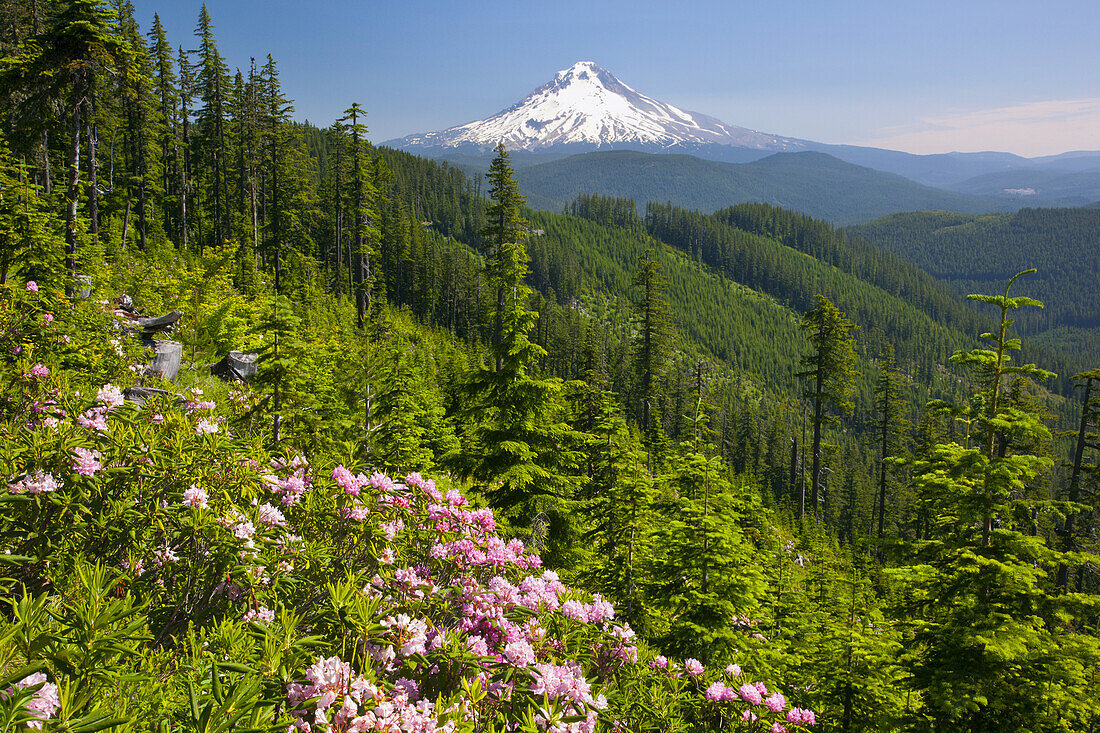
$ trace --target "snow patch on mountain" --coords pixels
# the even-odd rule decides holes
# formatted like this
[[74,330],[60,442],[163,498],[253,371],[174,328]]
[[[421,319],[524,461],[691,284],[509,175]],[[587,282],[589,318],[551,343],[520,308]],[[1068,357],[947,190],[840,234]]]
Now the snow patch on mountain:
[[553,80],[541,86],[519,102],[491,117],[440,131],[408,136],[396,142],[403,148],[437,147],[452,148],[471,146],[488,150],[503,141],[508,150],[540,151],[560,145],[581,144],[602,147],[640,146],[669,148],[686,145],[718,144],[772,151],[789,151],[805,149],[804,141],[767,134],[728,124],[708,116],[687,111],[644,95],[623,83],[610,73],[591,61],[582,61],[557,73]]

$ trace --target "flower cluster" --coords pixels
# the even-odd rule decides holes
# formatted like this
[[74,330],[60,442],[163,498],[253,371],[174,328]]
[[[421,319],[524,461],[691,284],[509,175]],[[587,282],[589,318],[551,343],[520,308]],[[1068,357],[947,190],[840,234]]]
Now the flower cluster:
[[455,727],[453,723],[439,723],[434,704],[427,700],[415,701],[417,686],[408,684],[396,686],[392,696],[388,696],[382,688],[363,676],[352,674],[351,665],[337,657],[319,658],[305,673],[305,684],[293,683],[288,686],[287,697],[292,705],[299,705],[313,698],[318,698],[311,715],[301,708],[296,712],[297,720],[289,730],[300,730],[309,733],[315,730],[336,733],[357,733],[361,731],[399,731],[411,733],[450,733]]
[[8,491],[14,494],[41,494],[55,491],[58,487],[57,479],[51,474],[40,470],[27,474],[15,481],[8,483]]
[[24,707],[34,720],[28,721],[27,726],[34,729],[43,729],[42,722],[51,718],[57,713],[61,706],[57,685],[47,681],[47,676],[41,672],[36,672],[15,683],[0,694],[0,700],[6,700],[12,697],[19,691],[34,687],[39,687],[32,698]]
[[205,490],[193,484],[185,491],[184,490],[181,502],[184,506],[196,508],[207,508],[208,504],[208,495]]
[[77,447],[72,450],[74,456],[71,466],[72,470],[76,473],[83,476],[90,477],[94,476],[102,467],[100,454],[92,450],[80,447]]

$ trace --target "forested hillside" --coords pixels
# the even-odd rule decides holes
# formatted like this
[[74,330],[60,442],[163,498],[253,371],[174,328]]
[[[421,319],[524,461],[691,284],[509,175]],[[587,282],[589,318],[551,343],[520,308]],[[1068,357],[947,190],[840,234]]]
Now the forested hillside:
[[741,202],[761,202],[795,210],[837,223],[861,222],[894,212],[927,209],[949,209],[975,213],[1012,210],[1011,202],[956,193],[920,185],[903,177],[854,165],[820,152],[781,153],[747,163],[721,163],[685,155],[651,154],[628,151],[612,151],[579,155],[523,168],[516,174],[533,207],[559,211],[579,194],[593,192],[645,201],[670,202],[682,207],[709,212]]
[[1017,314],[1020,331],[1054,347],[1082,354],[1091,365],[1100,357],[1100,341],[1096,335],[1100,319],[1100,211],[1080,209],[1025,209],[1014,214],[975,217],[946,212],[922,212],[894,215],[848,230],[917,265],[961,293],[989,290],[993,284],[1003,281],[1018,262],[1026,262],[1039,270],[1031,280],[1031,293],[1044,302],[1045,308]]
[[213,17],[204,6],[192,38],[169,39],[158,19],[141,29],[129,1],[14,2],[0,36],[0,717],[5,730],[94,731],[703,731],[1090,730],[1100,709],[1096,498],[1100,371],[1049,373],[1085,356],[1016,339],[1010,318],[1034,308],[1038,279],[1024,255],[970,304],[897,256],[808,216],[757,203],[706,213],[588,193],[559,213],[531,211],[503,146],[484,177],[371,144],[359,102],[326,129],[296,121],[274,58],[232,70],[219,53]]

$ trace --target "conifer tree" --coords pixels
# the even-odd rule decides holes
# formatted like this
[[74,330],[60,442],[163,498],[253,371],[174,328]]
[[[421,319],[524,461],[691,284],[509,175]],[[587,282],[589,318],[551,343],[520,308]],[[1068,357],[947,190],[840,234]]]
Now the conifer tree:
[[[161,216],[166,232],[178,231],[179,220],[178,211],[174,217],[171,205],[174,183],[178,178],[175,172],[179,166],[178,109],[180,95],[177,87],[178,79],[173,67],[172,52],[165,30],[158,14],[154,14],[154,20],[150,31],[153,92],[157,101],[156,129],[155,141],[159,149],[159,169],[161,176],[162,211]],[[177,199],[181,193],[176,189]],[[170,225],[175,218],[175,226]]]
[[135,19],[133,4],[128,0],[119,0],[118,5],[120,35],[128,47],[121,81],[124,112],[129,153],[128,199],[136,199],[138,221],[139,249],[144,250],[148,241],[149,199],[162,193],[156,189],[157,176],[150,170],[155,168],[154,147],[156,140],[152,129],[158,103],[154,93],[154,70],[147,45]]
[[[1031,364],[1011,365],[1009,352],[1021,349],[1020,339],[1008,337],[1009,313],[1023,306],[1042,305],[1032,298],[1008,296],[1012,283],[1031,269],[1013,277],[1001,296],[969,296],[1000,310],[999,330],[981,335],[991,347],[957,352],[952,360],[971,369],[979,409],[976,447],[964,447],[956,443],[937,445],[913,465],[915,484],[928,519],[927,539],[910,543],[910,565],[893,572],[908,586],[911,603],[904,612],[913,620],[910,668],[926,702],[920,716],[934,727],[979,731],[1048,729],[1058,720],[1083,723],[1090,717],[1086,678],[1075,672],[1097,653],[1096,641],[1076,634],[1083,610],[1076,599],[1052,594],[1047,572],[1068,559],[1032,531],[1033,507],[1051,504],[1027,495],[1052,460],[1036,453],[1034,447],[1051,438],[1040,413],[1014,397],[1020,380],[1043,380],[1053,375]],[[1048,705],[1033,704],[1038,695],[1050,695]]]
[[882,540],[884,535],[888,476],[890,463],[888,459],[900,457],[905,450],[906,432],[908,424],[906,403],[902,395],[903,377],[898,369],[892,345],[888,345],[878,364],[880,372],[874,390],[875,408],[879,414],[876,430],[876,439],[880,449],[877,506],[878,510],[877,531],[878,540]]
[[283,252],[287,227],[285,222],[286,198],[284,175],[285,161],[289,144],[288,122],[292,107],[282,93],[278,70],[273,57],[269,54],[260,74],[263,105],[263,128],[262,137],[265,144],[267,156],[266,165],[270,196],[270,230],[268,240],[268,251],[274,266],[274,285],[277,293],[282,293],[283,261]]
[[[855,357],[854,342],[850,332],[856,327],[825,296],[818,294],[816,298],[817,306],[803,315],[800,327],[807,332],[814,351],[801,359],[801,363],[805,370],[796,374],[798,378],[807,380],[807,385],[802,394],[802,398],[811,400],[813,408],[812,417],[813,436],[812,443],[811,502],[814,515],[817,516],[822,462],[822,427],[834,419],[826,412],[829,407],[849,414],[854,406],[849,398],[854,388],[854,378],[860,374],[854,368]],[[799,518],[804,514],[805,507],[799,504]]]
[[667,296],[667,284],[660,264],[653,251],[647,249],[640,258],[634,286],[641,294],[635,306],[635,320],[637,331],[634,341],[634,363],[638,387],[638,402],[640,423],[648,443],[652,446],[659,428],[659,421],[654,420],[653,411],[658,395],[657,388],[671,348],[672,322]]
[[502,342],[507,293],[507,274],[504,270],[512,266],[507,248],[511,246],[523,246],[529,224],[521,215],[520,211],[525,201],[514,178],[514,172],[504,145],[500,141],[488,171],[490,203],[488,210],[488,226],[480,233],[487,243],[486,260],[487,274],[490,280],[497,282],[496,299],[493,319],[492,344],[498,351],[496,367],[499,371],[503,366],[499,350]]
[[[99,84],[110,69],[115,69],[126,53],[125,45],[112,30],[107,11],[100,0],[73,0],[57,7],[48,15],[41,38],[28,52],[8,60],[3,71],[3,88],[9,91],[17,89],[23,113],[13,120],[23,139],[39,140],[50,120],[46,111],[55,108],[60,110],[66,137],[66,152],[65,265],[70,277],[75,281],[77,245],[80,233],[79,210],[81,195],[81,139],[89,132],[94,143],[95,137],[92,127]],[[90,203],[93,227],[98,216],[94,203]],[[96,157],[93,151],[88,158],[95,176]],[[74,287],[71,281],[66,287],[67,295],[74,295]]]
[[[538,360],[548,352],[528,338],[536,316],[526,305],[532,290],[523,282],[529,262],[521,236],[515,241],[502,241],[494,256],[490,285],[496,293],[503,294],[500,341],[490,350],[490,364],[476,366],[463,388],[466,399],[463,414],[472,425],[464,450],[450,453],[447,460],[462,476],[472,478],[483,491],[492,507],[502,510],[500,515],[515,526],[532,527],[540,516],[547,516],[553,531],[568,525],[568,515],[579,480],[581,451],[588,436],[570,427],[563,380],[535,376]],[[493,202],[498,210],[490,210],[499,223],[518,220],[518,203],[510,193],[516,184],[502,173],[495,188],[499,193]],[[499,147],[496,171],[507,171],[506,154]],[[513,211],[498,211],[510,200]]]
[[374,207],[377,193],[369,172],[370,157],[364,150],[366,127],[360,120],[366,113],[356,101],[346,110],[341,121],[348,123],[347,130],[351,139],[351,170],[349,183],[352,187],[350,214],[353,220],[352,241],[352,253],[348,263],[352,275],[350,279],[352,291],[355,295],[358,328],[362,328],[371,311],[374,279],[372,269],[373,244],[378,235]]
[[205,3],[202,7],[195,33],[199,40],[197,67],[197,92],[202,105],[197,112],[197,134],[195,144],[200,169],[209,177],[210,205],[209,217],[211,229],[210,241],[218,246],[232,236],[228,221],[228,212],[226,204],[226,165],[227,151],[225,129],[227,96],[230,88],[229,70],[217,47],[212,19]]
[[[1100,387],[1100,369],[1096,369],[1074,375],[1074,381],[1083,382],[1083,395],[1081,405],[1081,415],[1076,437],[1070,477],[1066,497],[1069,502],[1077,505],[1085,497],[1082,488],[1083,473],[1086,466],[1084,459],[1085,448],[1100,450],[1100,398],[1096,387]],[[1067,551],[1077,550],[1076,522],[1078,511],[1076,507],[1069,507],[1062,531],[1063,549]],[[1058,583],[1064,590],[1069,588],[1069,565],[1064,563],[1059,566]]]

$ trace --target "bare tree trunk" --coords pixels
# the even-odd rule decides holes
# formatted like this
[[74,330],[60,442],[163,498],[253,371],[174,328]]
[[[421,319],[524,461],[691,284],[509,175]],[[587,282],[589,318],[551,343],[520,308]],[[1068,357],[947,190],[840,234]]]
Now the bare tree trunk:
[[97,152],[97,127],[95,118],[96,108],[93,95],[90,102],[85,101],[88,111],[87,134],[89,169],[89,187],[88,200],[90,224],[89,229],[93,241],[98,242],[99,238],[99,197],[97,175],[98,171]]
[[71,298],[75,295],[75,286],[76,270],[75,257],[77,237],[77,225],[79,190],[80,177],[79,173],[80,165],[81,101],[73,105],[70,153],[70,173],[67,192],[68,202],[66,209],[66,235],[65,266],[69,276],[66,286],[66,295]]
[[127,204],[122,232],[122,238],[121,245],[124,250],[126,247],[128,230],[130,219],[132,201],[128,197]]
[[43,138],[44,160],[44,187],[45,193],[48,197],[52,192],[52,183],[50,159],[49,150],[48,131],[43,131]]

